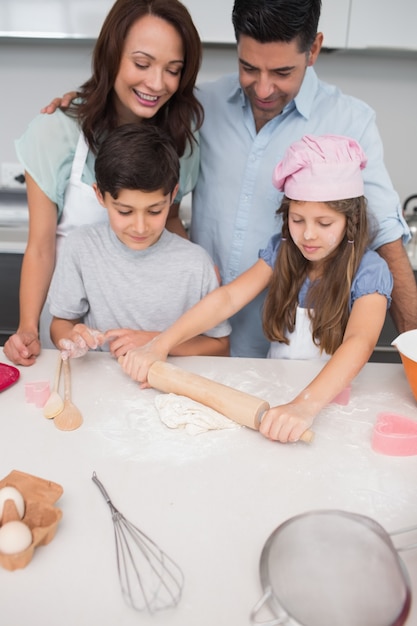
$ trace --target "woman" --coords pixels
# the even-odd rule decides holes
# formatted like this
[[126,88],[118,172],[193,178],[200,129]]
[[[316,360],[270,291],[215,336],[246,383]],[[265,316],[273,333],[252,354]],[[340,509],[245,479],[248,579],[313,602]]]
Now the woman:
[[102,140],[114,128],[126,123],[153,123],[166,129],[174,139],[181,160],[180,187],[175,203],[193,188],[198,171],[198,148],[194,135],[202,123],[203,109],[194,96],[194,88],[201,61],[201,44],[197,31],[187,10],[178,0],[117,0],[105,20],[93,52],[93,75],[80,87],[79,98],[65,113],[58,109],[53,115],[39,115],[32,122],[23,136],[16,144],[18,155],[25,168],[29,211],[29,237],[22,267],[20,291],[20,318],[18,330],[5,344],[4,353],[15,364],[30,365],[34,363],[42,345],[49,348],[49,315],[43,311],[40,338],[39,323],[54,268],[60,239],[77,226],[107,219],[106,213],[99,204],[93,191],[95,154]]

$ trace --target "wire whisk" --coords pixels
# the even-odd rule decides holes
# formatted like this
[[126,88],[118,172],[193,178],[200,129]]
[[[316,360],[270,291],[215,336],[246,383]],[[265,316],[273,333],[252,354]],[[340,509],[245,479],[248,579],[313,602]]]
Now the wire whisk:
[[97,485],[110,508],[113,520],[118,574],[123,597],[128,605],[138,611],[146,610],[150,613],[177,606],[181,597],[184,581],[184,576],[179,566],[164,552],[158,547],[156,543],[138,528],[126,519],[113,504],[106,490],[94,471],[92,479]]

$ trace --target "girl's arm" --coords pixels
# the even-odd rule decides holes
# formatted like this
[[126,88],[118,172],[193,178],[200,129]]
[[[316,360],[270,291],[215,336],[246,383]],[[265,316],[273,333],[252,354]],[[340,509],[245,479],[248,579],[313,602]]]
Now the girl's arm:
[[18,365],[32,365],[40,351],[39,332],[38,328],[40,315],[49,287],[55,263],[57,212],[57,207],[41,190],[29,174],[25,171],[29,213],[29,232],[28,241],[22,264],[20,283],[20,315],[19,326],[15,334],[11,336],[4,346],[4,352],[9,359]]
[[344,336],[343,342],[313,381],[304,389],[288,404],[275,407],[269,410],[262,421],[260,428],[261,433],[271,439],[283,442],[292,441],[297,441],[305,430],[310,427],[316,415],[330,402],[352,381],[369,359],[376,345],[385,320],[387,300],[385,296],[375,293],[360,297],[354,302]]
[[[119,328],[106,331],[105,338],[109,343],[109,347],[111,354],[117,358],[124,356],[129,351],[146,345],[153,339],[160,335],[160,331],[151,331],[135,330],[127,328]],[[204,335],[199,335],[173,348],[170,353],[173,356],[229,356],[229,338],[226,336],[217,338]]]
[[272,269],[262,260],[258,260],[253,266],[229,284],[220,287],[211,292],[184,314],[171,326],[142,348],[129,351],[125,356],[118,359],[125,372],[135,380],[146,383],[148,371],[151,364],[157,360],[165,360],[169,354],[174,354],[173,347],[177,348],[175,354],[179,354],[180,345],[232,316],[252,300],[268,286],[272,275]]

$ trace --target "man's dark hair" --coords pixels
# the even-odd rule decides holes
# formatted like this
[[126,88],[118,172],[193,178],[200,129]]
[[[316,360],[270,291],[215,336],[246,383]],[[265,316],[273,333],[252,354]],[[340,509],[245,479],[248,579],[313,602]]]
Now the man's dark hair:
[[100,146],[95,163],[95,170],[97,186],[102,194],[109,192],[113,198],[117,198],[119,191],[123,189],[138,190],[149,192],[160,190],[166,195],[172,192],[179,179],[179,159],[174,142],[170,136],[160,128],[149,124],[125,124],[112,131]]
[[310,50],[316,36],[321,9],[321,0],[235,0],[232,15],[232,20],[237,42],[241,34],[250,37],[261,43],[284,42],[288,43],[298,38],[299,52],[306,52]]

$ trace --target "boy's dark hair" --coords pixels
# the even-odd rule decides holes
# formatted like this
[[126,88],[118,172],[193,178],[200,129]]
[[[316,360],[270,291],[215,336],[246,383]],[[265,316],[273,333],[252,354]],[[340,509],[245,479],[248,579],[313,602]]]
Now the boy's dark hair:
[[100,146],[95,163],[95,171],[97,186],[102,194],[109,192],[113,198],[117,198],[119,191],[123,189],[138,190],[150,192],[162,189],[165,195],[172,192],[179,179],[179,159],[174,142],[170,136],[160,128],[153,125],[143,124],[127,124],[119,127],[110,133]]
[[298,38],[299,52],[308,52],[316,37],[321,9],[321,0],[235,0],[232,15],[232,20],[237,42],[242,34],[252,38],[261,43],[284,42],[288,43]]

